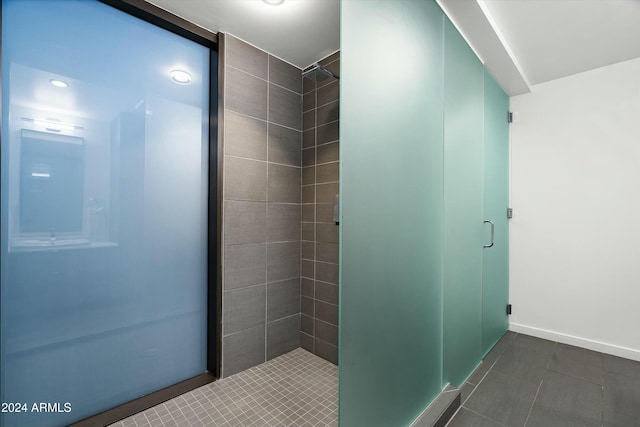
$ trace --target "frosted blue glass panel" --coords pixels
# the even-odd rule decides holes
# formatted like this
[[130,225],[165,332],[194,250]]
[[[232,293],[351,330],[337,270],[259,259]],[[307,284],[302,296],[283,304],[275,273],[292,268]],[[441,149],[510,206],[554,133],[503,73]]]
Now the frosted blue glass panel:
[[408,426],[441,390],[442,338],[442,240],[443,142],[442,35],[443,15],[435,2],[406,0],[342,0],[341,5],[341,133],[340,137],[341,195],[341,218],[339,386],[339,424],[345,427],[362,426],[373,427]]
[[[56,426],[71,423],[206,371],[206,327],[209,59],[208,49],[95,1],[58,1],[2,0],[2,92],[1,353],[1,401],[27,403],[28,413],[2,413],[2,426]],[[172,70],[186,70],[191,76],[191,84],[179,84],[169,78]],[[33,403],[49,403],[54,412],[33,412]]]

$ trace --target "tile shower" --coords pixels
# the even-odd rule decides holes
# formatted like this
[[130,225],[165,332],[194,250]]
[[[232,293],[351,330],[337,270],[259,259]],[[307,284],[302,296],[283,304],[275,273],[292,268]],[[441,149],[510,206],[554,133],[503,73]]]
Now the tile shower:
[[[302,77],[301,70],[230,35],[225,35],[224,59],[223,217],[222,372],[224,378],[301,347],[333,363],[337,363],[338,243],[338,227],[333,220],[333,203],[338,190],[338,82],[332,79],[316,84]],[[335,53],[321,63],[339,75],[339,57]]]
[[231,36],[226,36],[225,63],[223,197],[223,263],[222,376],[226,377],[261,363],[299,347],[300,309],[300,282],[301,154],[301,124],[302,80],[300,70]]
[[[316,83],[307,78],[303,78],[303,137],[302,162],[303,166],[302,181],[302,237],[301,324],[301,347],[336,364],[338,363],[338,228],[333,215],[335,198],[339,191],[339,80],[331,78]],[[339,76],[340,65],[338,51],[318,63]]]

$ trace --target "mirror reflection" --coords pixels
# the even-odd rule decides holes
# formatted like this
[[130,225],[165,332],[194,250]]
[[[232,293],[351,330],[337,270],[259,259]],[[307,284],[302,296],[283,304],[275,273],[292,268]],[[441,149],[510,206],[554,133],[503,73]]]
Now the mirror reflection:
[[59,135],[23,129],[21,134],[20,155],[20,213],[19,228],[21,233],[49,233],[50,237],[55,237],[56,232],[81,233],[83,229],[83,194],[84,172],[84,140],[78,137]]

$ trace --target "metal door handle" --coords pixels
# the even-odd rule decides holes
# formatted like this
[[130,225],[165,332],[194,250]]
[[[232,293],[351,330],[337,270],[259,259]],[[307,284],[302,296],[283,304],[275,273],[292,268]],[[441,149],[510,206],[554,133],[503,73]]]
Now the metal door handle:
[[491,243],[488,245],[483,245],[484,248],[489,248],[493,247],[494,243],[495,228],[495,224],[491,221],[489,220],[485,220],[484,223],[488,223],[491,224]]

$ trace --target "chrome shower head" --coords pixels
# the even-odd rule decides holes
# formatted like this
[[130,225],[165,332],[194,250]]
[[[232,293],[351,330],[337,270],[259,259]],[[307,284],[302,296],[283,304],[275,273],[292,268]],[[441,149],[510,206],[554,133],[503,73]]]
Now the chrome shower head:
[[339,76],[335,75],[334,73],[323,66],[317,63],[310,68],[302,73],[302,78],[308,78],[313,81],[317,83],[325,80],[331,78],[339,79]]

